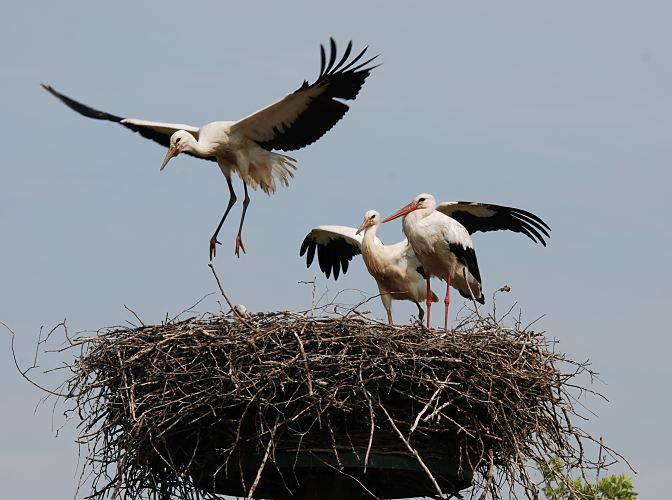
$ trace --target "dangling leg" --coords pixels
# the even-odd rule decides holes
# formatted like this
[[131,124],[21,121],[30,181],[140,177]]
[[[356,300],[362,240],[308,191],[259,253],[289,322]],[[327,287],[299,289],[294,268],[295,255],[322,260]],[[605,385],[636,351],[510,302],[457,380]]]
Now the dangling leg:
[[241,234],[245,216],[248,205],[249,205],[250,199],[248,194],[247,185],[245,181],[243,181],[245,197],[243,201],[243,209],[239,229],[236,239],[235,254],[238,257],[240,257],[239,253],[242,248],[243,253],[246,253],[245,249],[242,242]]
[[426,292],[427,294],[426,302],[427,306],[427,327],[429,330],[430,326],[430,319],[432,299],[432,294],[430,284],[430,275],[425,269],[427,288]]
[[424,316],[424,311],[420,305],[419,302],[415,302],[415,303],[418,308],[418,318],[420,323],[422,323]]
[[380,297],[384,307],[387,313],[388,324],[393,327],[392,312],[391,314],[392,299],[391,294],[381,291]]
[[217,240],[217,236],[229,212],[237,200],[237,198],[233,189],[232,182],[229,176],[227,176],[226,179],[230,192],[230,196],[228,204],[224,214],[216,230],[212,236],[210,242],[210,259],[211,261],[216,254],[216,245],[221,243]]
[[450,273],[447,273],[447,286],[446,293],[444,301],[445,305],[444,331],[448,331],[448,318],[450,298],[450,288],[451,280]]

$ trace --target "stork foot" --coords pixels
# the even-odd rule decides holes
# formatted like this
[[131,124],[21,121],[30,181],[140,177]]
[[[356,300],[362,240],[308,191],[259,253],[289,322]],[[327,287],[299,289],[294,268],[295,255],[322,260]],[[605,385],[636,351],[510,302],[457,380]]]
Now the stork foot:
[[240,251],[241,249],[245,255],[246,251],[243,244],[242,239],[240,234],[238,234],[236,238],[235,253],[235,254],[239,259],[240,255]]
[[209,249],[210,261],[216,256],[216,245],[218,244],[222,245],[221,244],[216,238],[217,237],[213,235],[213,236],[210,241]]

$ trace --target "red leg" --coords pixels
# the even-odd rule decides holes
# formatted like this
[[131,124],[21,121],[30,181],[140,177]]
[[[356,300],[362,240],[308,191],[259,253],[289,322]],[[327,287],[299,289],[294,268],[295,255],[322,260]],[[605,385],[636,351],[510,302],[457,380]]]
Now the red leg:
[[236,237],[235,244],[235,252],[234,252],[237,257],[240,257],[240,250],[242,249],[243,253],[246,253],[244,246],[242,242],[242,239],[240,234],[239,233]]
[[426,293],[427,297],[426,299],[427,309],[427,327],[429,330],[430,326],[430,315],[432,300],[432,294],[430,284],[430,274],[425,271],[426,275],[427,289]]
[[387,311],[388,323],[391,326],[393,326],[393,322],[391,312],[392,311],[388,309]]
[[450,299],[450,288],[451,280],[450,273],[448,273],[447,276],[447,285],[446,294],[444,299],[445,307],[444,330],[448,331],[448,319]]

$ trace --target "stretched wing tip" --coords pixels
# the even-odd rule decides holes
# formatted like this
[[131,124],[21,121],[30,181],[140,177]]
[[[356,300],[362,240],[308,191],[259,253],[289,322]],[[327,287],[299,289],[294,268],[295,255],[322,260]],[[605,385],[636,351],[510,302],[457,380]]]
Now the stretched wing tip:
[[56,97],[60,97],[61,94],[56,91],[52,86],[48,84],[40,83],[40,85],[41,87],[52,95]]

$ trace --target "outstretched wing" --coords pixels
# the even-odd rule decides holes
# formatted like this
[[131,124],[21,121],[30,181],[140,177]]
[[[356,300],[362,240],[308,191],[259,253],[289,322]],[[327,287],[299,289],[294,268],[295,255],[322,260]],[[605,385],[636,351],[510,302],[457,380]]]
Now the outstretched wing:
[[300,248],[300,257],[307,253],[306,264],[310,268],[317,250],[318,261],[321,271],[329,278],[333,270],[334,279],[338,279],[341,268],[344,275],[347,271],[349,263],[354,256],[361,254],[362,235],[356,235],[356,229],[351,227],[326,225],[314,228],[306,236]]
[[[182,124],[173,124],[121,117],[102,111],[97,110],[81,103],[57,91],[52,87],[48,85],[42,84],[43,88],[70,108],[82,115],[93,119],[109,121],[120,124],[133,131],[138,133],[142,136],[166,147],[170,147],[170,138],[175,131],[184,130],[190,133],[198,140],[198,127]],[[215,157],[205,158],[207,159],[215,161]]]
[[527,211],[515,208],[475,202],[457,201],[459,202],[442,202],[435,209],[456,220],[464,226],[470,234],[480,231],[486,232],[488,231],[507,230],[524,234],[534,241],[546,246],[545,238],[550,238],[549,232],[550,228],[541,218]]
[[253,140],[266,150],[280,150],[289,151],[302,148],[318,140],[340,120],[350,107],[339,100],[354,100],[374,66],[368,66],[377,56],[360,63],[368,47],[363,49],[358,55],[348,62],[348,58],[352,50],[352,42],[349,42],[344,53],[339,62],[335,64],[337,55],[336,44],[332,37],[330,41],[330,57],[327,65],[325,50],[321,45],[321,69],[317,80],[309,85],[306,80],[299,89],[273,104],[235,123],[232,127],[231,133],[239,133]]

